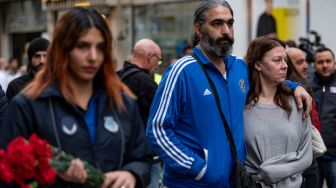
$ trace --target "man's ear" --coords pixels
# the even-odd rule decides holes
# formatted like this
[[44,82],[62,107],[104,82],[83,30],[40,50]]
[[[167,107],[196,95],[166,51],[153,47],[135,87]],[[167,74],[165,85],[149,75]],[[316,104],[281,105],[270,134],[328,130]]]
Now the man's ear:
[[194,31],[197,35],[199,38],[201,36],[202,32],[201,33],[202,27],[202,25],[198,23],[197,22],[194,26]]
[[152,54],[151,53],[147,53],[146,56],[146,62],[149,66],[150,64],[150,62]]

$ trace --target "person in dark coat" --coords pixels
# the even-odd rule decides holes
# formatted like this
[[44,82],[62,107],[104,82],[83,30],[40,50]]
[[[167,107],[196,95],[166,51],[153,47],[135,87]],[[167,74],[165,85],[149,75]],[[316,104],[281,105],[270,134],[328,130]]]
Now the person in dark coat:
[[5,114],[7,107],[7,99],[5,93],[2,88],[0,84],[0,127],[1,127]]
[[315,96],[317,106],[318,114],[320,121],[320,132],[327,149],[326,153],[325,153],[317,159],[319,168],[319,181],[318,179],[319,188],[323,187],[324,182],[326,182],[327,187],[336,187],[336,131],[335,127],[336,123],[336,61],[334,52],[330,49],[326,47],[322,47],[317,49],[315,53],[315,62],[314,64],[315,72],[310,84]]
[[264,36],[273,37],[277,37],[277,34],[276,21],[273,15],[272,14],[272,0],[265,0],[266,10],[266,11],[261,14],[258,20],[257,31],[257,37]]
[[21,76],[11,81],[8,86],[6,93],[8,100],[10,100],[18,93],[29,83],[32,81],[35,75],[40,68],[46,63],[47,51],[49,44],[49,40],[46,39],[41,37],[40,37],[33,39],[30,43],[28,50],[28,73]]
[[141,116],[145,126],[147,122],[150,106],[154,97],[157,86],[153,78],[153,75],[158,66],[158,65],[162,58],[161,54],[161,50],[159,46],[153,41],[149,39],[141,39],[134,45],[132,57],[131,61],[125,61],[124,66],[119,72],[122,80],[131,90],[137,97],[137,101],[140,111]]
[[[149,39],[141,39],[134,45],[133,50],[132,58],[130,61],[126,61],[122,70],[119,71],[122,81],[126,84],[137,97],[137,101],[140,111],[140,112],[144,125],[147,125],[147,121],[149,114],[149,110],[155,94],[157,87],[157,85],[152,76],[157,68],[159,63],[162,58],[162,53],[160,47],[153,41]],[[151,172],[151,178],[150,183],[147,188],[155,188],[159,187],[159,181],[162,170],[159,158],[156,154],[153,153]]]
[[[112,54],[112,35],[106,21],[95,9],[77,7],[67,11],[56,23],[53,37],[48,54],[47,62],[35,77],[33,81],[25,87],[23,91],[11,100],[8,107],[8,112],[0,132],[0,147],[4,148],[13,139],[18,136],[23,136],[27,138],[33,133],[75,157],[71,162],[66,171],[57,173],[58,179],[51,187],[92,188],[89,184],[85,183],[89,173],[84,167],[84,160],[104,172],[106,178],[101,188],[114,187],[123,188],[145,187],[149,181],[150,171],[150,165],[147,161],[149,147],[146,143],[146,139],[143,126],[134,96],[127,86],[123,84],[117,76],[115,68],[116,63]],[[13,119],[12,113],[16,113]]]

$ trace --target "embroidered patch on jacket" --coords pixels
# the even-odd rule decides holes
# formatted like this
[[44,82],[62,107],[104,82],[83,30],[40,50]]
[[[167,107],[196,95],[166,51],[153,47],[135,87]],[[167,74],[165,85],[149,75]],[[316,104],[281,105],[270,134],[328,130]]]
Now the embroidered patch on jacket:
[[104,126],[106,130],[112,133],[116,133],[119,129],[119,125],[117,123],[114,119],[113,117],[104,117]]
[[67,116],[67,117],[62,118],[61,122],[62,124],[62,130],[65,134],[69,135],[73,135],[77,132],[78,128],[78,126],[75,120],[71,117]]
[[246,92],[246,88],[245,83],[243,79],[242,78],[239,82],[239,85],[243,93],[244,92],[245,93]]
[[330,87],[330,93],[336,94],[336,87],[332,87],[334,86]]

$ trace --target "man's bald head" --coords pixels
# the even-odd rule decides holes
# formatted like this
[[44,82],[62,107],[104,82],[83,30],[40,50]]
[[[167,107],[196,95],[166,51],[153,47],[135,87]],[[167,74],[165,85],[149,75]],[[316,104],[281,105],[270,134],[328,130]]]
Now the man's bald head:
[[149,74],[153,74],[157,68],[158,66],[159,61],[161,61],[162,57],[162,53],[160,48],[153,40],[149,39],[141,39],[134,45],[133,52],[133,58],[131,63],[135,64],[141,68],[144,69],[148,70]]
[[292,62],[294,67],[297,71],[302,77],[307,78],[307,74],[308,64],[306,61],[306,55],[301,49],[293,47],[291,47],[286,50],[289,57]]

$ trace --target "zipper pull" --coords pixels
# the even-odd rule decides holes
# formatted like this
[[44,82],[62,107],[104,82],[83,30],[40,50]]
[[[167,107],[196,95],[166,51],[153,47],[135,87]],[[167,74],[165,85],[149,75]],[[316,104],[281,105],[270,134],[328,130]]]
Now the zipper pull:
[[325,86],[323,86],[322,91],[324,94],[325,90]]

